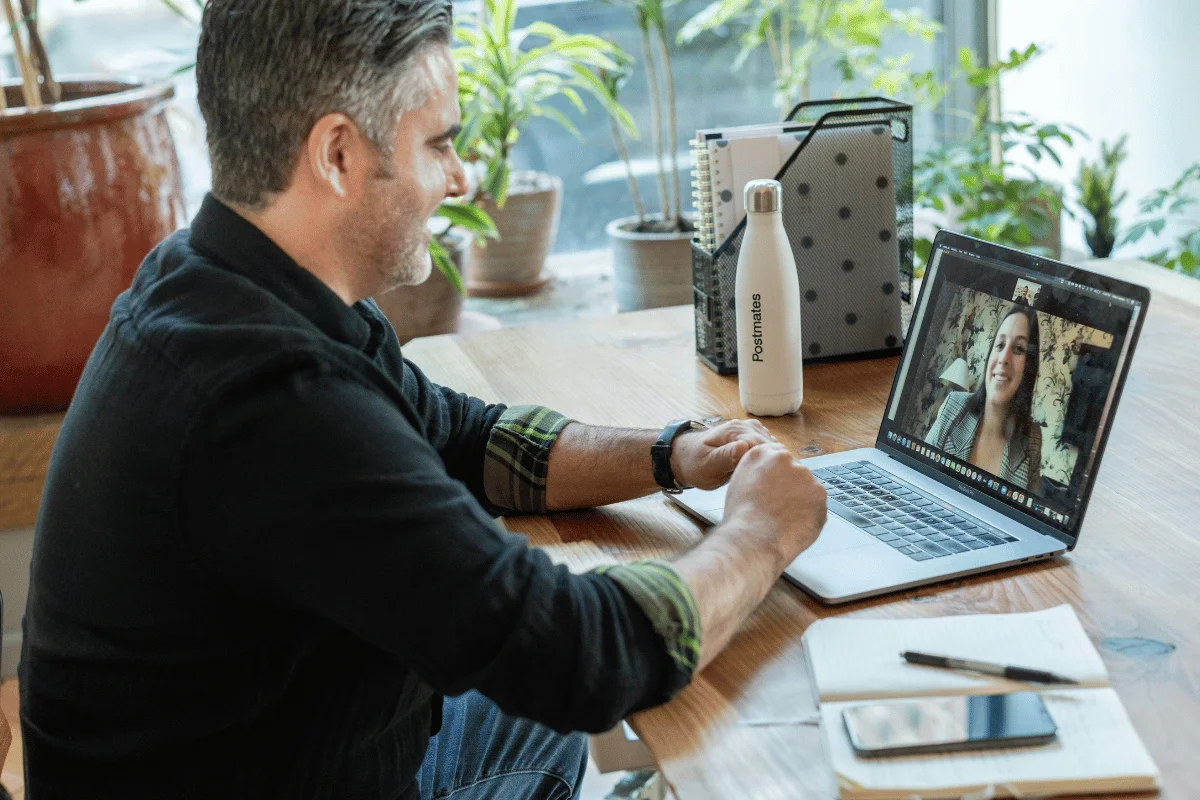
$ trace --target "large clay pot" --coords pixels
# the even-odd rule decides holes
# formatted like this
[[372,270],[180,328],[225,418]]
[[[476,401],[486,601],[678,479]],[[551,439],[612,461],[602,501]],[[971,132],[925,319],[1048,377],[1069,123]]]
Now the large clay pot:
[[180,168],[164,110],[174,91],[169,84],[150,86],[112,80],[63,81],[63,101],[33,112],[25,110],[17,83],[4,85],[9,109],[0,114],[0,412],[60,409],[68,405],[85,363],[108,318],[113,300],[131,284],[133,273],[151,248],[185,222]]
[[549,282],[551,276],[543,274],[544,262],[554,243],[561,211],[562,181],[557,176],[533,172],[514,172],[510,181],[510,190],[503,209],[499,208],[489,199],[480,200],[479,206],[494,220],[500,240],[490,240],[485,247],[474,246],[466,284],[469,295],[485,297],[501,297],[533,294]]
[[[463,294],[434,266],[427,281],[417,285],[398,287],[375,297],[376,302],[390,321],[401,344],[417,337],[452,333],[458,331],[463,305]],[[465,274],[471,255],[470,236],[453,232],[443,242],[460,275]]]
[[669,306],[693,303],[693,285],[691,241],[694,235],[690,220],[684,232],[638,232],[638,217],[627,217],[611,221],[605,229],[610,238],[613,257],[615,292],[619,310],[623,312]]

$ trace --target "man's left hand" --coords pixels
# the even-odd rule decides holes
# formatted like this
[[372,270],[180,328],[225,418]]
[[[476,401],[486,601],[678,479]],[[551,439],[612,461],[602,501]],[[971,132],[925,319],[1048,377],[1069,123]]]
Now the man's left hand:
[[672,471],[680,484],[693,486],[702,489],[714,489],[724,485],[743,456],[753,447],[776,440],[759,420],[746,419],[729,421],[711,428],[694,430],[683,433],[675,439],[671,457]]

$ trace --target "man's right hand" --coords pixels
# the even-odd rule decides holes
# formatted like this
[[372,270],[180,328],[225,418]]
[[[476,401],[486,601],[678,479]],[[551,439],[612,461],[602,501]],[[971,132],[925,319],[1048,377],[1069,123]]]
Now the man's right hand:
[[770,442],[753,447],[740,459],[727,488],[724,519],[696,547],[674,560],[674,566],[693,594],[701,622],[700,667],[708,664],[725,646],[742,623],[753,612],[790,562],[817,539],[826,519],[826,492],[809,470],[799,464],[782,444]]
[[826,492],[809,470],[798,463],[783,444],[771,442],[755,446],[743,456],[732,476],[727,491],[723,525],[737,531],[738,538],[774,554],[778,558],[776,576],[817,538],[826,521]]

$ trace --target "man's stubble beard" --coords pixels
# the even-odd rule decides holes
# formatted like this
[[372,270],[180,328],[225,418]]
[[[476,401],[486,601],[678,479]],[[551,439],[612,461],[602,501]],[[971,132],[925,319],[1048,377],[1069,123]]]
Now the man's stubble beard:
[[431,274],[432,262],[428,252],[425,219],[419,219],[419,228],[416,224],[421,213],[418,209],[408,208],[395,197],[392,181],[385,179],[376,182],[377,190],[358,213],[356,226],[359,248],[374,278],[373,283],[378,287],[373,294],[379,294],[402,285],[416,285],[424,282]]

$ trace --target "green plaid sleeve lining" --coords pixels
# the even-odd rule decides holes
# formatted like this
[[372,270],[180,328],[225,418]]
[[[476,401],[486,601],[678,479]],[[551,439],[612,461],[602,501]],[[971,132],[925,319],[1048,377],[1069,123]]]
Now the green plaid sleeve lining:
[[561,431],[571,420],[549,408],[533,405],[509,407],[492,429],[486,447],[483,477],[485,493],[489,502],[500,509],[530,513],[542,513],[546,511],[546,486],[550,450]]
[[668,562],[656,559],[621,565],[599,567],[595,571],[615,581],[637,602],[665,643],[669,655],[685,678],[684,683],[691,678],[698,664],[700,648],[700,623],[694,597],[684,581]]

